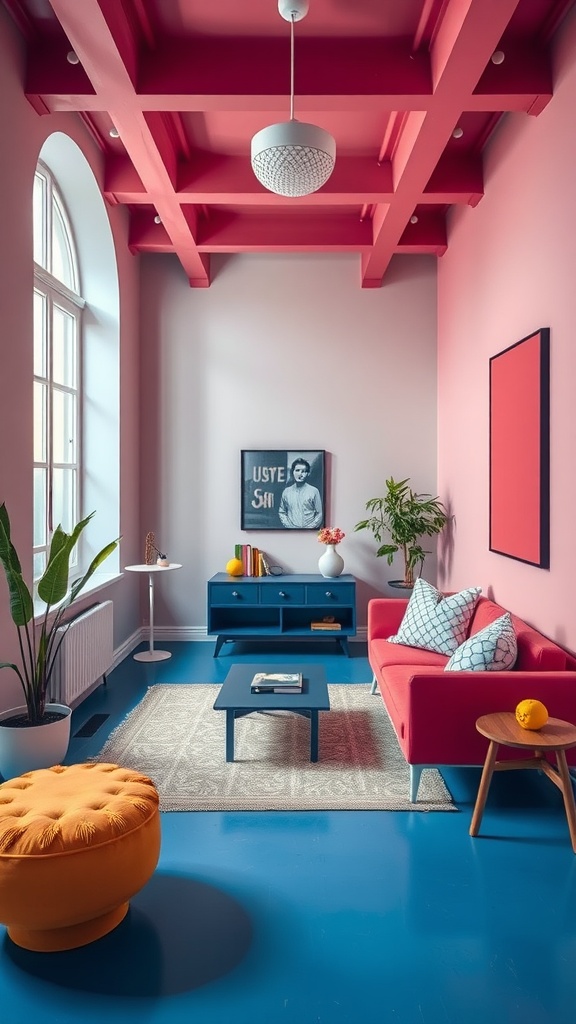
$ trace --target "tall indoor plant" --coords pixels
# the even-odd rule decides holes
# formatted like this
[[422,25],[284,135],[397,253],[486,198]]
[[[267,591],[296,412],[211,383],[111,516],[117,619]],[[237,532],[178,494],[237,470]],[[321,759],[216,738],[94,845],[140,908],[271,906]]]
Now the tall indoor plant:
[[[409,485],[409,478],[396,482],[392,477],[386,480],[386,492],[384,496],[368,499],[365,508],[371,515],[354,526],[355,531],[370,530],[379,546],[376,552],[377,557],[386,557],[388,565],[392,564],[395,554],[400,551],[404,561],[404,574],[403,585],[408,588],[413,586],[417,566],[422,567],[426,554],[430,553],[423,548],[420,542],[422,537],[438,535],[452,518],[438,497],[414,492]],[[387,534],[392,542],[383,542]]]
[[38,596],[45,605],[40,621],[36,623],[34,615],[34,603],[31,591],[23,577],[20,560],[11,539],[10,519],[4,502],[0,507],[0,560],[3,566],[9,592],[11,616],[17,630],[20,653],[20,664],[0,661],[0,668],[10,668],[17,674],[24,694],[25,708],[14,710],[15,723],[5,718],[3,724],[16,725],[23,728],[41,726],[50,720],[46,705],[51,676],[59,646],[65,634],[56,632],[63,625],[66,612],[95,571],[117,546],[118,540],[111,541],[94,558],[85,574],[69,588],[69,566],[71,554],[82,532],[95,513],[89,515],[78,523],[69,535],[59,525],[52,536],[47,565],[37,587]]

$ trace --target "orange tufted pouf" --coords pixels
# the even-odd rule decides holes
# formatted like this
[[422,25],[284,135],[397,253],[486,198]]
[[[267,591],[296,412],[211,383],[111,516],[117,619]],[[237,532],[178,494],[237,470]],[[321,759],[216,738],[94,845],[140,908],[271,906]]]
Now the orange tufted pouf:
[[32,771],[0,784],[0,922],[6,925],[10,938],[18,945],[34,951],[58,951],[82,946],[108,933],[121,922],[127,912],[130,898],[146,884],[156,868],[160,850],[159,796],[151,780],[142,774],[110,764],[90,763]]

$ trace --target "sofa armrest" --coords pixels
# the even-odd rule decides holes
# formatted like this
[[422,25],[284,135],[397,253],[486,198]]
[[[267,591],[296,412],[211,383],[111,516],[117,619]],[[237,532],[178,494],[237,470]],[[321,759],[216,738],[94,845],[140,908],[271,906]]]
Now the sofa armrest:
[[[479,717],[495,712],[514,711],[521,699],[539,699],[546,705],[550,716],[576,724],[576,671],[436,672],[402,666],[386,666],[377,676],[379,690],[392,720],[401,749],[409,765],[483,765],[488,746],[486,739],[477,732],[475,724]],[[502,746],[498,753],[504,760],[514,756],[514,748]],[[576,750],[569,752],[569,764],[576,759]]]
[[400,598],[375,598],[368,601],[367,638],[369,643],[372,639],[384,639],[397,633],[405,613],[408,603],[408,599]]
[[[486,714],[505,711],[513,711],[522,699],[539,699],[546,705],[550,716],[576,724],[576,672],[558,671],[504,671],[500,672],[459,672],[415,673],[407,682],[410,689],[408,737],[408,760],[412,763],[452,763],[467,764],[482,763],[487,747],[486,740],[481,738],[475,727],[477,719]],[[503,756],[512,756],[513,748],[509,748]]]

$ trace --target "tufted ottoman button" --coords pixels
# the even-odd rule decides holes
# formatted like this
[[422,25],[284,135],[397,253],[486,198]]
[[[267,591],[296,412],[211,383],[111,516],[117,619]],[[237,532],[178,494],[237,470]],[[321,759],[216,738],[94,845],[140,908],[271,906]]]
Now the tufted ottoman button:
[[156,868],[160,850],[160,821],[158,792],[148,777],[111,764],[93,763],[35,770],[0,784],[0,922],[6,925],[10,938],[18,945],[34,951],[53,951],[75,948],[100,938],[119,924],[127,913],[130,898],[146,884]]

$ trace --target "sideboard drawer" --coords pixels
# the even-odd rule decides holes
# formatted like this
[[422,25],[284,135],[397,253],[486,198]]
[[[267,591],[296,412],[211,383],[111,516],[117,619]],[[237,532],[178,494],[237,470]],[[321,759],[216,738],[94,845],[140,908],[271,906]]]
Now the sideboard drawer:
[[242,583],[226,584],[213,584],[211,590],[211,600],[213,605],[232,605],[244,603],[251,604],[258,603],[258,589],[250,584]]
[[305,603],[305,589],[303,585],[291,584],[280,584],[272,584],[263,585],[260,589],[260,599],[262,604],[270,605],[301,604]]
[[325,583],[311,584],[307,586],[307,604],[312,605],[322,605],[326,604],[345,605],[354,605],[355,601],[355,589],[353,584],[344,584],[332,582],[329,578]]

